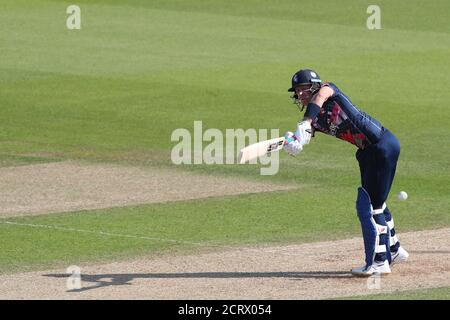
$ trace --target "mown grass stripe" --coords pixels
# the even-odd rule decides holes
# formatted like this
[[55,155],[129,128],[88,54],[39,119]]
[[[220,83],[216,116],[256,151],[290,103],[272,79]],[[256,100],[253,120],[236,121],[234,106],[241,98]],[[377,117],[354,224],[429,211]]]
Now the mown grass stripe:
[[86,230],[64,227],[48,225],[36,224],[19,223],[8,221],[0,221],[0,224],[5,224],[9,225],[31,227],[35,228],[39,228],[56,229],[54,230],[73,232],[86,233],[102,235],[106,236],[117,237],[131,238],[147,240],[156,241],[168,242],[175,243],[180,243],[193,245],[204,246],[205,244],[200,243],[181,240],[167,239],[152,237],[140,236],[134,235],[113,233],[100,231]]

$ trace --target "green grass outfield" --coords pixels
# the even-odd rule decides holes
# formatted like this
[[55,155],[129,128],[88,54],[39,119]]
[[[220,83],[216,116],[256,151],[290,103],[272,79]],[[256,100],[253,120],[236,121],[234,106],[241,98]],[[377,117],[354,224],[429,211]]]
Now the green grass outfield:
[[[379,120],[400,138],[402,148],[398,171],[389,201],[400,232],[450,226],[450,158],[448,102],[450,98],[450,26],[448,22],[449,1],[376,1],[381,8],[382,30],[366,29],[368,1],[223,1],[185,1],[103,0],[77,1],[81,8],[82,30],[66,30],[66,1],[43,1],[3,0],[0,4],[0,166],[72,159],[170,167],[171,133],[178,128],[192,129],[194,120],[202,120],[204,128],[280,128],[281,132],[293,129],[300,115],[291,103],[287,92],[293,72],[303,67],[315,68],[323,79],[335,82],[360,107]],[[267,181],[296,183],[304,187],[296,191],[229,197],[31,217],[0,219],[0,272],[12,272],[87,262],[119,259],[134,256],[199,248],[189,242],[223,245],[266,243],[288,243],[343,238],[359,234],[359,225],[353,205],[360,176],[352,145],[319,134],[296,160],[282,153],[280,172],[276,176],[260,177],[258,166],[187,166],[180,168],[204,174],[234,175]],[[5,222],[58,226],[63,228],[178,240],[183,242],[171,242],[5,224]],[[394,201],[394,193],[406,190],[410,198],[405,202]]]
[[375,294],[363,296],[349,297],[344,299],[353,300],[450,300],[450,287],[442,287],[440,288],[422,289],[405,291],[386,294]]

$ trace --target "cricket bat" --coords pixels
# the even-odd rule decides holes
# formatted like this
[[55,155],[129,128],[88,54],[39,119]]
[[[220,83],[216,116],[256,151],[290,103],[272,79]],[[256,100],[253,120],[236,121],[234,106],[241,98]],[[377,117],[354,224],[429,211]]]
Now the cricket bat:
[[285,137],[276,138],[259,142],[248,146],[241,149],[238,160],[240,164],[243,164],[254,159],[262,156],[272,152],[278,151],[282,149],[285,141]]

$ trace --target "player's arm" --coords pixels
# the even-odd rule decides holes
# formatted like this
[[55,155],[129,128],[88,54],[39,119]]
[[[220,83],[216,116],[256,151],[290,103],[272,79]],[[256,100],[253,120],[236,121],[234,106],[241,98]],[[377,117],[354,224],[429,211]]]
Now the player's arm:
[[330,87],[328,86],[324,86],[320,88],[320,89],[312,98],[307,107],[306,111],[304,115],[303,121],[307,121],[310,123],[313,121],[320,112],[320,110],[325,102],[327,100],[334,94],[334,90]]
[[311,137],[312,130],[311,126],[312,120],[316,118],[326,100],[330,98],[334,94],[334,90],[328,86],[323,86],[312,98],[308,105],[302,121],[297,125],[297,129],[295,133],[288,132],[285,136],[286,143],[285,150],[289,153],[295,155],[302,151],[304,145],[309,144]]

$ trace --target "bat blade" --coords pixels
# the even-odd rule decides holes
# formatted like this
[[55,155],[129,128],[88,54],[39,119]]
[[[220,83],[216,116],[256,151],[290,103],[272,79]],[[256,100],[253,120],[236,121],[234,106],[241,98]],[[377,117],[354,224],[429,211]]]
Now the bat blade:
[[279,151],[283,147],[285,139],[284,137],[276,138],[259,142],[248,146],[241,149],[238,160],[241,165],[247,162],[255,159],[272,152]]

